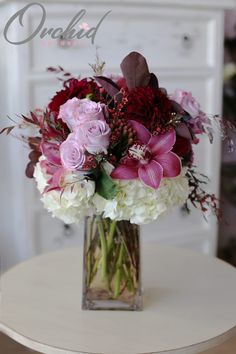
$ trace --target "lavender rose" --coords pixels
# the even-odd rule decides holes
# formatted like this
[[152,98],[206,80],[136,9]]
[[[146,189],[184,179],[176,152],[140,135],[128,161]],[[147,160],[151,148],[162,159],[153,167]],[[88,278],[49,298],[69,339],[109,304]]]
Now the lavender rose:
[[65,169],[71,171],[82,170],[84,164],[86,160],[84,147],[80,144],[75,133],[71,133],[68,137],[60,146],[60,155],[62,164]]
[[108,125],[105,121],[97,120],[94,120],[86,122],[79,127],[77,133],[78,138],[81,142],[87,151],[92,154],[97,154],[102,152],[107,153],[107,148],[109,144],[110,129]]
[[192,129],[194,134],[200,134],[204,131],[203,124],[207,122],[209,120],[208,119],[205,113],[203,113],[198,102],[196,101],[191,92],[186,92],[180,89],[176,89],[174,93],[170,96],[171,99],[179,104],[191,117],[188,123],[190,123]]
[[79,99],[75,97],[75,98],[70,99],[64,104],[60,107],[59,118],[63,120],[68,126],[73,132],[77,126],[94,119],[99,120],[104,120],[105,104],[95,102],[88,99]]

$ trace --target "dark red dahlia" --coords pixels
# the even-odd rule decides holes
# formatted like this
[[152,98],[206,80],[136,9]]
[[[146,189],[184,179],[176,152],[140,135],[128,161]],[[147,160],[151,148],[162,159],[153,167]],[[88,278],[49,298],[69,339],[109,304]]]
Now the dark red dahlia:
[[191,167],[193,162],[193,152],[192,147],[191,140],[185,138],[178,135],[176,135],[176,141],[172,151],[180,157],[181,157],[183,166],[187,166]]
[[120,77],[116,82],[117,86],[121,89],[122,88],[127,88],[127,86],[126,81],[124,77]]
[[91,98],[95,100],[99,99],[100,90],[99,87],[94,81],[86,79],[84,79],[80,80],[72,78],[74,79],[70,79],[64,83],[64,89],[56,93],[56,94],[52,99],[48,106],[50,112],[58,113],[61,105],[62,105],[69,99],[71,99],[75,97],[80,98],[78,99],[86,98],[87,95],[91,95]]
[[149,86],[144,87],[139,87],[135,88],[130,91],[125,91],[122,104],[124,111],[126,120],[135,120],[142,124],[152,133],[156,131],[159,132],[164,128],[171,118],[172,104],[166,95],[160,89]]
[[178,156],[183,157],[184,157],[191,152],[192,148],[191,142],[190,140],[183,137],[181,137],[177,135],[175,144],[173,148],[173,152],[175,152]]

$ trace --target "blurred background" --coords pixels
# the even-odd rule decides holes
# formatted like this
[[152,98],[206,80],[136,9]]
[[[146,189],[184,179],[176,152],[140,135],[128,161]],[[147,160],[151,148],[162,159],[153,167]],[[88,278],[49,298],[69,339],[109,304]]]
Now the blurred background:
[[[54,74],[46,72],[46,68],[59,65],[77,76],[93,75],[92,70],[88,64],[95,64],[97,52],[106,63],[105,71],[115,74],[120,72],[119,65],[124,56],[133,50],[139,51],[146,57],[152,71],[156,73],[161,86],[166,87],[170,94],[176,87],[191,91],[207,114],[222,114],[224,105],[224,115],[236,123],[236,11],[232,11],[234,0],[219,1],[167,1],[144,3],[118,2],[103,2],[49,1],[41,2],[45,7],[47,15],[44,27],[51,28],[65,28],[80,9],[86,9],[86,14],[77,25],[77,30],[84,22],[91,27],[96,25],[107,11],[112,10],[100,26],[93,46],[88,39],[66,40],[62,37],[56,40],[47,36],[42,39],[38,36],[25,44],[19,45],[10,44],[4,39],[3,30],[9,18],[24,6],[25,2],[0,1],[0,99],[1,115],[0,128],[11,124],[6,116],[17,120],[17,114],[26,114],[31,110],[47,105],[56,91],[61,89],[61,83]],[[15,264],[40,253],[81,244],[83,239],[83,225],[73,226],[64,225],[61,221],[53,219],[43,208],[33,180],[26,179],[24,172],[29,152],[14,136],[14,131],[12,137],[0,135],[0,248],[1,272]],[[236,151],[229,155],[226,148],[222,148],[219,134],[216,130],[214,145],[210,145],[206,138],[198,145],[195,154],[199,171],[211,177],[207,189],[212,193],[221,194],[223,217],[219,225],[213,216],[206,222],[200,211],[192,210],[190,215],[183,214],[179,209],[153,223],[142,228],[143,240],[184,247],[212,256],[217,255],[236,266]],[[42,17],[42,9],[37,6],[32,6],[23,17],[23,27],[16,20],[10,29],[10,38],[15,41],[25,38],[37,27]]]

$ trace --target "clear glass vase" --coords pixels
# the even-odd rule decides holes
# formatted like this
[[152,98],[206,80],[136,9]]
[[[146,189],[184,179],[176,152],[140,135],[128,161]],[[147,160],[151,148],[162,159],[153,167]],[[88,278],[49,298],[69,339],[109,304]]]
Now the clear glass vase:
[[100,216],[86,217],[85,223],[83,285],[83,299],[82,308],[89,310],[142,310],[141,284],[140,263],[140,233],[139,226],[132,224],[127,221],[114,221]]

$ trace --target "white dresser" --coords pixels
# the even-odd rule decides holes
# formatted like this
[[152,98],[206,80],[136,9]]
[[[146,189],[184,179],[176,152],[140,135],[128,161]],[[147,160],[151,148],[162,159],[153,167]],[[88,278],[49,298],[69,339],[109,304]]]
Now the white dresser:
[[[121,60],[131,50],[140,51],[147,59],[151,69],[157,74],[161,86],[166,87],[170,93],[177,87],[192,91],[206,112],[213,114],[221,112],[223,43],[224,8],[236,7],[236,2],[231,0],[197,0],[115,1],[85,1],[49,1],[41,2],[46,8],[47,15],[45,27],[66,27],[75,14],[84,8],[88,12],[83,21],[94,26],[107,11],[111,10],[97,33],[94,46],[86,39],[74,41],[63,47],[61,41],[46,38],[42,39],[36,38],[25,45],[12,45],[5,41],[2,31],[8,19],[27,2],[0,1],[0,70],[1,76],[0,97],[1,115],[14,117],[17,112],[27,113],[28,108],[32,109],[46,104],[54,93],[60,86],[54,75],[46,72],[46,67],[60,65],[75,74],[93,74],[87,63],[94,63],[97,46],[101,59],[106,61],[106,72],[118,73]],[[15,139],[0,138],[1,156],[1,170],[0,249],[3,267],[7,268],[14,263],[38,253],[76,244],[82,242],[83,228],[67,227],[53,218],[42,208],[33,182],[26,179],[23,174],[27,152]],[[142,228],[144,240],[155,240],[161,243],[177,245],[189,248],[212,255],[216,253],[217,241],[217,221],[213,218],[206,222],[199,211],[193,210],[190,216],[184,215],[179,209],[153,223]],[[206,138],[197,148],[196,158],[199,169],[210,177],[211,181],[208,189],[217,194],[219,185],[220,151],[220,139],[216,136],[214,145],[210,146]],[[37,26],[41,17],[41,10],[39,6],[33,6],[24,17],[24,28],[15,25],[11,35],[19,40]]]

